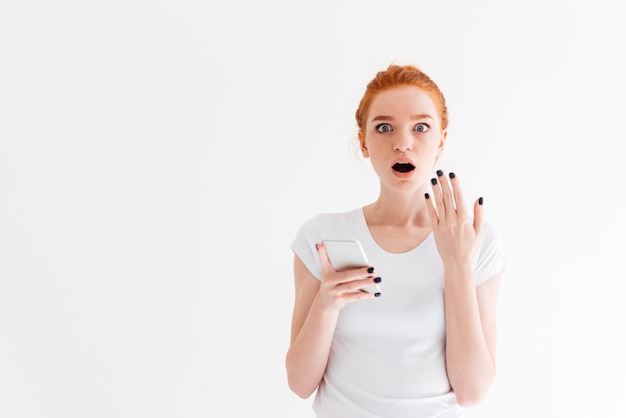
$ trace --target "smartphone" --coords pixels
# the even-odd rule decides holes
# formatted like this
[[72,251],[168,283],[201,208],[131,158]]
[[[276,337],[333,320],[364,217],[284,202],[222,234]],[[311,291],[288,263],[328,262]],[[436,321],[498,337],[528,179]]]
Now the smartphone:
[[[366,267],[370,265],[367,259],[364,251],[359,241],[354,239],[331,239],[322,241],[327,253],[331,264],[336,271],[340,271],[362,267]],[[360,289],[364,291],[373,293],[380,292],[380,287],[377,283]]]

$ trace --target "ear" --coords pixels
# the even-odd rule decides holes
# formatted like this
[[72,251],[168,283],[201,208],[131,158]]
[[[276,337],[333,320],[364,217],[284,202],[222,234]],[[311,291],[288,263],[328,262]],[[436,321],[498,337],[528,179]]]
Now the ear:
[[445,144],[447,137],[448,132],[446,128],[445,130],[443,130],[441,134],[440,141],[438,149],[437,156],[439,158],[443,151],[445,146]]
[[369,158],[369,154],[367,146],[365,139],[365,136],[361,130],[359,130],[358,134],[358,138],[360,145],[360,147],[362,154],[364,158]]

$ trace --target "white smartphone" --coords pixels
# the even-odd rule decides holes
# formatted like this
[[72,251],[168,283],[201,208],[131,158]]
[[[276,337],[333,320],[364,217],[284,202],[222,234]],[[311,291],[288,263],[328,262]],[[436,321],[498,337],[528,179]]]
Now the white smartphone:
[[[362,267],[366,267],[370,265],[363,249],[359,241],[354,239],[330,239],[322,241],[327,253],[331,264],[336,271],[340,271]],[[373,293],[380,292],[380,285],[374,284],[361,289],[361,290]]]

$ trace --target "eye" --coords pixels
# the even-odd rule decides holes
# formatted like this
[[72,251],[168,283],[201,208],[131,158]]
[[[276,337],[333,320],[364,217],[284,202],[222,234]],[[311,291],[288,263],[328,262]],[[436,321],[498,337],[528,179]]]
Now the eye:
[[376,131],[382,133],[390,132],[392,130],[390,125],[385,123],[381,123],[381,124],[376,125]]
[[423,133],[427,132],[429,130],[429,126],[423,123],[422,123],[415,125],[415,130],[418,132]]

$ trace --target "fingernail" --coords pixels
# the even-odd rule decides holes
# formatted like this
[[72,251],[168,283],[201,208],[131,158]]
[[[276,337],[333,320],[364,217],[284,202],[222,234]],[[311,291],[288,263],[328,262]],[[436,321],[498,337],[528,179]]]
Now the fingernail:
[[315,244],[315,247],[317,251],[319,251],[318,244]]
[[483,197],[480,197],[478,201],[479,205],[483,205],[484,200]]
[[436,185],[437,184],[437,180],[436,178],[432,178],[431,181],[432,185]]
[[381,277],[377,277],[373,279],[374,283],[379,283],[383,280],[382,279]]
[[367,270],[367,272],[371,274],[372,273],[374,272],[374,267],[369,267]]
[[428,199],[429,199],[430,195],[429,197],[429,193],[425,193],[425,198]]
[[436,172],[437,176],[441,177],[443,174],[442,170],[437,170]]
[[381,295],[381,293],[379,292],[377,292],[373,295],[376,297],[380,297]]
[[455,178],[455,174],[454,172],[450,172],[449,175],[450,179],[454,179]]

